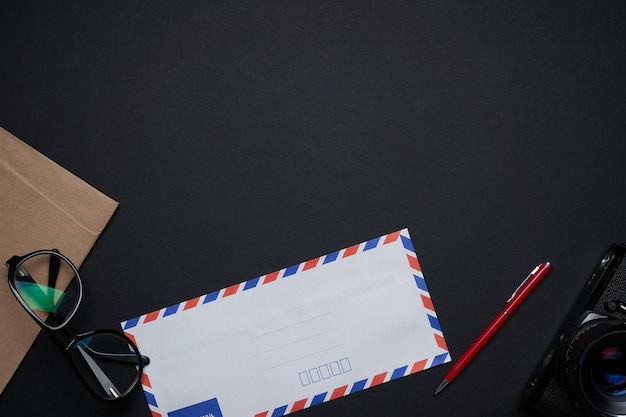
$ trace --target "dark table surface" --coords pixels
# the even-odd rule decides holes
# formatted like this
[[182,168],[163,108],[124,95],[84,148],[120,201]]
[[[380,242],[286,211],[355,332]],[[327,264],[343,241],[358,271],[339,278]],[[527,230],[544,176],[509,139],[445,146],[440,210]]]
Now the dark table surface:
[[[626,116],[626,3],[622,1],[589,2],[313,1],[248,2],[238,1],[36,2],[4,0],[0,8],[0,125],[117,201],[120,207],[82,267],[86,294],[75,328],[117,327],[121,321],[408,226],[453,359],[457,359],[495,315],[522,278],[538,262],[550,259],[555,269],[452,386],[435,398],[433,392],[451,363],[300,412],[301,417],[378,416],[529,416],[518,401],[532,370],[597,261],[612,242],[626,240]],[[150,416],[140,390],[120,409],[96,402],[79,383],[50,340],[40,335],[0,399],[1,416]]]

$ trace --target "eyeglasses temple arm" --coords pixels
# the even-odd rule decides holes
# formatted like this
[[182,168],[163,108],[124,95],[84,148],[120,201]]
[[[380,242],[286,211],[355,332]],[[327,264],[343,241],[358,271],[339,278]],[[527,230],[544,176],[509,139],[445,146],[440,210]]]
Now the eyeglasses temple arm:
[[103,389],[107,394],[111,398],[118,398],[121,394],[117,389],[112,382],[92,358],[86,353],[84,348],[80,346],[76,346],[85,361],[100,384]]
[[48,288],[52,289],[56,288],[56,283],[60,267],[60,259],[56,256],[50,255],[49,269],[48,274]]
[[23,266],[19,266],[17,269],[17,272],[22,280],[28,281],[32,283],[36,283],[35,281],[30,275],[27,270]]
[[[137,355],[130,353],[126,354],[122,353],[118,354],[110,353],[106,353],[97,351],[88,346],[87,345],[86,349],[96,356],[109,360],[120,362],[137,363]],[[150,364],[150,358],[144,355],[140,355],[141,364],[145,367]]]

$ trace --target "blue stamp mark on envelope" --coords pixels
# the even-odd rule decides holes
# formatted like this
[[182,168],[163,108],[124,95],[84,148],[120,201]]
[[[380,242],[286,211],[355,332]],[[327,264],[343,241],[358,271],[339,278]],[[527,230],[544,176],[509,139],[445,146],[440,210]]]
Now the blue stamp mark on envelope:
[[223,417],[218,402],[216,398],[210,400],[190,406],[174,411],[168,413],[168,417]]

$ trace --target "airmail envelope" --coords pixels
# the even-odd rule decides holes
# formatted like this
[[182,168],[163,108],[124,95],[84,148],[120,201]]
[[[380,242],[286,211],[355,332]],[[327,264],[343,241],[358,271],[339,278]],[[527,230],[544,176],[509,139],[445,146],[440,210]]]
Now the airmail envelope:
[[123,322],[122,327],[125,333],[135,340],[141,352],[152,359],[141,380],[152,416],[186,417],[278,417],[384,383],[450,361],[450,356],[408,230],[404,229],[295,265]]

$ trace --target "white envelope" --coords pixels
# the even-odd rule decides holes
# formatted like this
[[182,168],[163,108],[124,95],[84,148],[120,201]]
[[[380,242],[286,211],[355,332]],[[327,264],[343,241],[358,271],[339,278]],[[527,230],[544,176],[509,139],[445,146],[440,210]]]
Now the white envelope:
[[153,417],[279,417],[450,361],[450,356],[407,229],[399,231],[268,274],[123,322],[122,329],[151,360],[141,382]]

